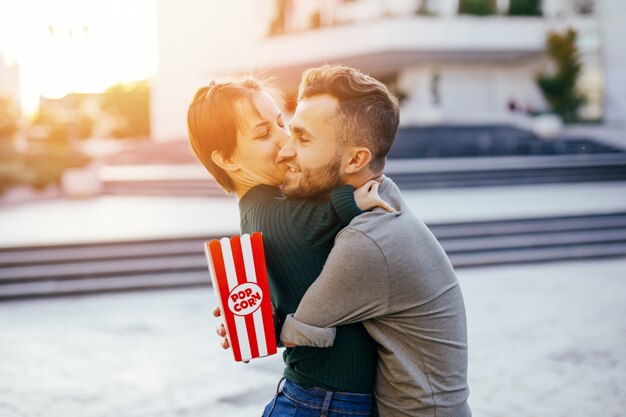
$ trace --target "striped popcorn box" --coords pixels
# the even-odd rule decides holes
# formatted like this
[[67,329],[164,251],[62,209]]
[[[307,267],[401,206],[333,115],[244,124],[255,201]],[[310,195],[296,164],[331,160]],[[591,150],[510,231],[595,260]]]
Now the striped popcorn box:
[[251,235],[247,234],[205,242],[205,250],[214,289],[218,298],[229,342],[236,361],[243,361],[275,354],[277,349],[262,237],[261,233],[256,232]]

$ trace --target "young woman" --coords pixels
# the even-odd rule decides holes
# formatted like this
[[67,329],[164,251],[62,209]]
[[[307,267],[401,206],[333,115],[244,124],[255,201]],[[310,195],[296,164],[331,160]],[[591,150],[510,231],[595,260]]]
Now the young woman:
[[[352,186],[339,186],[317,199],[287,199],[280,190],[287,168],[278,155],[279,149],[287,140],[289,133],[282,115],[274,99],[275,91],[257,79],[246,78],[228,83],[213,83],[198,90],[189,106],[188,121],[190,143],[199,160],[227,193],[234,193],[239,200],[242,233],[263,232],[272,299],[278,320],[277,335],[286,315],[295,311],[306,291],[321,272],[332,246],[336,234],[361,212],[377,206],[388,207],[376,194],[378,183],[371,181],[355,191]],[[287,348],[284,353],[286,383],[266,409],[264,415],[283,416],[304,416],[314,410],[330,417],[341,415],[370,416],[374,410],[373,390],[377,359],[376,346],[361,323],[338,327],[333,346],[321,349],[308,347]]]

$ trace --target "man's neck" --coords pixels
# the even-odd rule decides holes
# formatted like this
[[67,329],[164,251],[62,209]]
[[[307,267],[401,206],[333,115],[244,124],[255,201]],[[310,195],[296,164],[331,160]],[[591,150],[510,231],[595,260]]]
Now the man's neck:
[[379,181],[382,180],[383,172],[379,171],[365,170],[367,171],[356,173],[358,174],[353,174],[344,178],[344,183],[351,185],[355,187],[355,189],[360,187],[370,180],[375,180]]

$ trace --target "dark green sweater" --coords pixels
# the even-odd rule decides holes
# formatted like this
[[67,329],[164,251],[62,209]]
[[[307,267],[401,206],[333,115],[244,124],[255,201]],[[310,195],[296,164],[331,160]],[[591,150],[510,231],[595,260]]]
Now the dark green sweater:
[[[272,300],[279,320],[277,336],[287,314],[295,312],[304,294],[319,275],[332,248],[336,234],[361,212],[354,201],[353,186],[343,186],[331,191],[330,202],[305,199],[286,199],[278,188],[261,185],[250,189],[239,201],[242,233],[262,232]],[[372,393],[376,371],[377,356],[375,343],[360,323],[338,327],[333,346],[328,348],[301,347],[287,348],[284,353],[285,375],[291,381],[306,387],[319,387],[336,391],[359,393]]]

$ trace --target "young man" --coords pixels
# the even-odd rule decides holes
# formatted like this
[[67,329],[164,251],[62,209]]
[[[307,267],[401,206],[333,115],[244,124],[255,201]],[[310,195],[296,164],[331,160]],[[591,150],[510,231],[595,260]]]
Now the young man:
[[[466,317],[462,295],[453,269],[444,251],[425,225],[411,213],[396,185],[384,176],[378,193],[397,210],[393,213],[376,210],[359,215],[338,235],[321,275],[306,293],[294,315],[287,318],[282,330],[282,340],[287,344],[318,346],[331,346],[334,334],[328,327],[363,321],[367,330],[378,344],[378,363],[375,393],[379,415],[384,416],[411,416],[466,417],[471,415],[468,405]],[[337,177],[342,183],[356,186],[382,175],[386,156],[395,135],[395,127],[386,120],[387,115],[383,108],[371,115],[375,100],[360,100],[360,81],[369,78],[350,68],[323,67],[305,72],[300,88],[297,111],[291,123],[292,135],[278,154],[287,158],[288,172],[282,189],[286,196],[305,196],[327,181],[334,182]],[[308,176],[309,169],[324,163],[329,167],[326,178]],[[334,157],[326,149],[331,141],[339,142],[345,151]],[[393,126],[388,133],[379,131],[371,126]],[[348,84],[339,74],[351,74]]]

